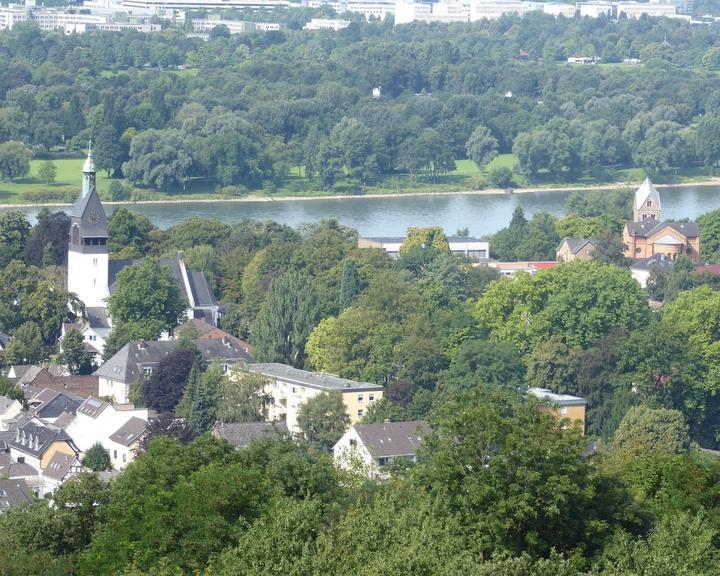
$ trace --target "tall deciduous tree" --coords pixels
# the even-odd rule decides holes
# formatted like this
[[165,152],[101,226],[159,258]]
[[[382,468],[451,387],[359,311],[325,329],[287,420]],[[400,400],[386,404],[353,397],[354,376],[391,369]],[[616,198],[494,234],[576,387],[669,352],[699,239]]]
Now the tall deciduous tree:
[[340,309],[344,310],[353,304],[361,289],[360,285],[361,281],[359,276],[357,264],[351,259],[346,259],[343,265],[341,282],[340,287]]
[[128,161],[124,163],[122,168],[125,176],[134,183],[164,190],[179,186],[184,186],[189,176],[190,169],[193,161],[190,149],[183,134],[177,130],[149,130],[139,133],[132,139]]
[[59,357],[60,362],[67,367],[71,374],[79,374],[86,375],[92,373],[94,367],[91,354],[85,348],[85,343],[83,337],[78,330],[73,328],[67,331],[61,342],[61,351]]
[[42,162],[42,163],[38,169],[38,177],[45,182],[46,186],[54,182],[56,178],[57,174],[57,166],[53,161],[48,159]]
[[32,153],[23,143],[15,141],[9,141],[0,144],[0,179],[13,180],[21,176],[27,175],[30,171],[30,160],[32,157]]
[[145,255],[147,253],[150,236],[155,227],[146,216],[134,213],[121,206],[116,209],[109,218],[107,223],[109,248],[111,252],[117,252],[130,247],[134,249],[139,253]]
[[86,451],[82,461],[83,466],[94,472],[98,472],[110,469],[112,467],[110,456],[106,449],[99,442],[94,444]]
[[124,268],[117,276],[116,289],[108,300],[108,310],[114,322],[144,325],[152,324],[161,330],[171,330],[183,321],[187,304],[183,300],[178,287],[168,268],[161,266],[155,259],[147,258],[138,264]]
[[36,324],[29,322],[20,325],[13,333],[13,337],[2,352],[4,364],[35,364],[45,359],[46,355],[42,337],[40,330]]
[[330,450],[343,434],[351,422],[346,412],[341,392],[324,392],[308,400],[300,406],[298,413],[298,424],[305,438],[310,442],[324,449]]
[[305,346],[308,336],[319,320],[319,306],[313,283],[307,275],[295,272],[288,272],[273,283],[253,325],[252,336],[255,347],[255,356],[258,360],[270,362],[280,362],[297,366],[303,366],[305,358]]
[[[39,214],[37,222],[31,231],[24,248],[23,255],[26,263],[30,265],[43,266],[50,264],[63,265],[67,255],[67,242],[70,225],[70,218],[63,212],[48,213]],[[49,258],[50,262],[45,261]]]
[[182,398],[184,390],[188,382],[192,369],[196,362],[196,356],[192,351],[181,349],[173,352],[161,360],[157,369],[143,385],[143,396],[145,405],[160,412],[171,412]]
[[217,419],[223,422],[255,422],[263,420],[263,411],[272,399],[265,391],[269,383],[268,379],[261,374],[250,371],[240,366],[233,370],[222,382],[218,392]]
[[12,260],[20,259],[22,255],[30,230],[30,225],[24,213],[16,210],[10,210],[0,214],[0,268],[5,266]]
[[468,158],[474,162],[481,169],[484,167],[497,156],[498,142],[487,127],[478,125],[472,133],[466,144],[466,153]]

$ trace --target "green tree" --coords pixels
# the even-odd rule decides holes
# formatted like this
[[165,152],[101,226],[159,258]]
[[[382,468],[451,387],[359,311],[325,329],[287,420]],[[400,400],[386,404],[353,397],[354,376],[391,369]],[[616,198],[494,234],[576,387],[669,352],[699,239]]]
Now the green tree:
[[628,458],[637,458],[645,455],[650,452],[662,451],[673,454],[687,450],[690,445],[690,440],[688,426],[682,413],[676,410],[662,409],[652,409],[645,406],[639,406],[630,409],[620,424],[613,437],[611,446],[612,452],[619,453]]
[[358,271],[358,267],[354,260],[350,259],[346,259],[343,264],[340,288],[340,309],[344,310],[353,304],[361,290],[360,282],[361,282]]
[[0,267],[4,267],[13,260],[18,260],[22,258],[23,251],[30,232],[30,225],[24,213],[16,210],[11,210],[0,213]]
[[644,325],[649,316],[646,298],[639,286],[627,272],[608,265],[591,262],[574,262],[530,275],[522,275],[491,284],[477,303],[475,313],[481,332],[493,340],[511,342],[522,351],[529,351],[553,336],[557,336],[565,345],[587,347],[596,340],[621,327],[632,329]]
[[94,444],[86,451],[82,461],[84,467],[94,472],[98,472],[110,469],[112,466],[110,456],[106,449],[99,442]]
[[482,125],[476,127],[472,133],[466,144],[466,151],[467,157],[471,160],[481,169],[484,167],[497,156],[498,142],[493,136],[489,129]]
[[146,255],[148,251],[151,232],[156,228],[146,216],[134,213],[121,206],[116,209],[108,219],[107,227],[108,231],[108,242],[109,248],[112,253],[116,253],[127,248],[131,248],[137,251],[139,254]]
[[183,321],[187,304],[183,299],[169,269],[162,266],[154,259],[147,258],[138,264],[124,268],[117,276],[115,292],[108,298],[108,310],[114,323],[132,323],[145,326],[152,324],[154,329],[171,330]]
[[241,365],[232,370],[229,376],[224,379],[219,389],[219,396],[217,406],[217,419],[222,422],[257,422],[263,420],[263,412],[272,399],[267,393],[266,389],[270,382],[266,377],[259,373],[248,370]]
[[63,265],[67,256],[67,242],[70,226],[70,218],[63,212],[50,213],[48,210],[46,214],[38,214],[37,221],[26,241],[23,253],[23,258],[28,265],[42,266],[53,265]]
[[697,130],[695,142],[697,155],[703,159],[705,166],[710,167],[716,165],[720,159],[720,117],[716,116],[705,116],[700,122]]
[[189,407],[187,417],[188,423],[199,435],[211,429],[216,420],[216,415],[218,407],[218,398],[227,378],[223,373],[221,365],[212,364],[201,375],[196,362],[191,371],[188,384],[184,393],[184,398],[188,398]]
[[192,371],[197,362],[196,354],[192,351],[185,349],[177,349],[161,360],[157,369],[144,383],[142,392],[145,405],[159,412],[164,413],[173,411],[182,398],[185,388],[188,383]]
[[51,160],[44,160],[38,169],[38,177],[45,182],[46,185],[51,185],[49,184],[54,183],[57,175],[57,167],[55,163]]
[[406,237],[400,248],[400,254],[402,255],[414,248],[428,249],[433,248],[441,250],[449,251],[449,244],[443,228],[435,226],[423,228],[411,227],[407,229]]
[[313,283],[308,276],[297,272],[288,272],[273,283],[253,325],[252,332],[252,339],[255,346],[255,356],[259,361],[287,363],[296,366],[303,366],[305,359],[305,346],[308,336],[319,320],[319,307]]
[[720,251],[720,209],[711,211],[700,216],[697,220],[700,230],[702,241],[702,249],[704,256],[712,259],[714,254]]
[[298,411],[297,421],[305,439],[315,446],[329,451],[343,434],[350,424],[350,418],[347,414],[341,392],[332,392],[324,392],[309,399],[301,405]]
[[40,362],[46,358],[46,353],[42,337],[40,330],[36,324],[27,322],[17,327],[13,333],[12,338],[2,353],[4,364],[35,364]]
[[4,375],[0,375],[0,395],[20,402],[25,405],[25,397],[21,388]]
[[32,157],[32,153],[23,143],[15,141],[8,141],[0,144],[0,179],[12,180],[30,173],[30,160]]
[[95,367],[92,361],[92,357],[90,353],[86,351],[84,339],[78,330],[71,328],[66,333],[62,339],[61,344],[61,351],[58,357],[59,362],[66,366],[71,374],[77,374],[86,375],[91,374]]
[[179,130],[157,130],[151,129],[139,133],[132,138],[129,154],[129,158],[122,166],[123,173],[132,183],[163,190],[167,190],[177,186],[184,187],[189,175],[193,161],[191,152],[184,135]]
[[527,382],[529,387],[549,388],[555,393],[566,394],[577,394],[577,375],[580,352],[577,348],[569,348],[558,336],[554,336],[539,344],[527,358]]
[[494,166],[488,170],[488,180],[491,185],[496,188],[509,188],[513,186],[513,174],[512,169],[506,166]]
[[126,158],[125,149],[119,135],[113,126],[108,124],[104,124],[96,131],[93,145],[94,149],[93,151],[96,168],[107,172],[108,176],[119,173],[123,162]]

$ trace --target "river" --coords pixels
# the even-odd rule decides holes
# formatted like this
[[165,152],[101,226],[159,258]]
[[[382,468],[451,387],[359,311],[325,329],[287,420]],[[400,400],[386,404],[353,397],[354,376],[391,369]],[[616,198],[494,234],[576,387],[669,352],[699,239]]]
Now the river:
[[[342,223],[357,229],[363,236],[402,236],[408,226],[441,225],[449,234],[466,227],[474,237],[488,234],[507,226],[515,206],[521,206],[528,217],[543,210],[562,217],[568,192],[541,192],[503,195],[466,195],[458,194],[376,198],[358,198],[262,201],[254,202],[198,202],[155,204],[141,204],[129,206],[132,211],[148,216],[153,223],[164,229],[192,216],[198,216],[232,222],[246,218],[277,221],[294,227],[305,222],[315,222],[325,218],[334,218]],[[664,219],[694,218],[706,212],[720,207],[720,185],[708,186],[688,186],[660,189]],[[38,209],[24,209],[33,221]],[[114,207],[106,205],[109,214]]]

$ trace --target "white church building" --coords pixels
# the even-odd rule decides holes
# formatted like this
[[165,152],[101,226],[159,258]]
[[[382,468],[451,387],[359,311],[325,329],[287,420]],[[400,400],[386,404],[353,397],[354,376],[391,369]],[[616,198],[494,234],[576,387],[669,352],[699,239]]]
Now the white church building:
[[[108,243],[107,216],[96,189],[96,172],[91,150],[83,166],[82,194],[72,207],[68,249],[67,287],[69,292],[75,294],[85,307],[85,318],[77,324],[63,326],[63,334],[74,326],[84,337],[87,349],[97,355],[101,354],[113,324],[107,313],[107,299],[113,292],[118,273],[126,267],[136,264],[137,260],[110,260]],[[169,268],[188,306],[186,313],[187,318],[201,318],[216,326],[219,315],[219,306],[202,271],[187,271],[181,252],[173,258],[160,259],[160,264]]]

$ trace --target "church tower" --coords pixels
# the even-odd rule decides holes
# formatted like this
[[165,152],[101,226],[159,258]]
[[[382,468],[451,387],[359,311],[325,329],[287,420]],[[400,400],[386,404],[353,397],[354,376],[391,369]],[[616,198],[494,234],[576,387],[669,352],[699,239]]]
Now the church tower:
[[659,222],[661,219],[661,206],[659,194],[650,179],[646,177],[644,181],[635,193],[634,203],[633,218],[634,222],[640,222],[651,219]]
[[68,291],[75,294],[85,304],[86,308],[97,307],[105,308],[105,301],[109,294],[108,285],[108,270],[109,260],[108,247],[107,218],[96,189],[96,173],[92,153],[89,149],[83,168],[82,194],[74,204],[70,215],[71,221],[68,255]]

